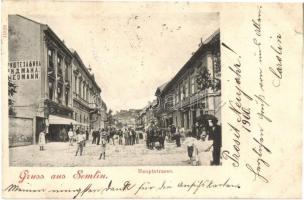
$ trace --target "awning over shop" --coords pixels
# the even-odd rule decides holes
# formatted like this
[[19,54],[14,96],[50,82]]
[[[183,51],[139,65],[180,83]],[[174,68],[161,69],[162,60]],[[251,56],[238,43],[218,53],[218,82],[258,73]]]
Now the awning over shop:
[[53,115],[49,115],[49,124],[67,125],[69,125],[73,124],[74,125],[79,123],[75,121],[76,120],[71,119],[58,116]]

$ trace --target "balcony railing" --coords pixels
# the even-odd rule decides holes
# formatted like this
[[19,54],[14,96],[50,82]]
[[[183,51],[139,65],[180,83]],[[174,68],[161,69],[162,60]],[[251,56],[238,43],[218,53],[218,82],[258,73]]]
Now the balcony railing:
[[77,100],[83,104],[83,105],[88,106],[89,106],[89,103],[87,101],[80,97],[80,95],[75,92],[73,92],[73,98]]

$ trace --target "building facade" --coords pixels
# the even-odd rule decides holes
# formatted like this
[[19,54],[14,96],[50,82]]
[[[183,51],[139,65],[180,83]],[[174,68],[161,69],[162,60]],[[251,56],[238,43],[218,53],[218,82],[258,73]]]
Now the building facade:
[[79,55],[75,50],[71,50],[73,53],[72,71],[73,73],[72,77],[73,97],[73,104],[72,106],[74,110],[73,119],[78,122],[77,124],[81,127],[88,130],[92,129],[97,130],[104,127],[104,112],[106,112],[106,107],[105,103],[101,100],[101,89],[97,84],[95,80],[94,75],[90,73],[91,69],[86,67],[81,59]]
[[[8,72],[10,79],[16,86],[16,92],[13,96],[13,111],[9,117],[9,146],[16,146],[34,144],[38,142],[38,136],[41,131],[46,129],[48,141],[64,141],[67,137],[67,129],[76,125],[90,124],[90,117],[86,111],[82,115],[82,119],[75,118],[75,113],[80,113],[80,108],[75,102],[74,90],[75,88],[73,79],[75,73],[77,58],[64,43],[52,30],[48,25],[42,24],[18,15],[9,15],[8,19],[9,29],[8,41],[9,55]],[[87,81],[88,85],[98,90],[99,87],[91,81]],[[89,77],[82,75],[86,81]],[[100,92],[95,94],[100,97]],[[80,74],[86,74],[86,72],[80,72]],[[93,103],[90,109],[90,113],[93,107]]]
[[147,129],[150,125],[153,121],[153,123],[157,123],[157,118],[158,110],[157,106],[158,102],[157,100],[152,100],[154,101],[148,102],[148,105],[146,106],[141,110],[140,109],[138,116],[137,114],[136,123],[136,128],[142,130],[147,130]]
[[199,48],[173,78],[173,79],[164,85],[157,88],[155,94],[158,100],[157,113],[157,118],[162,127],[167,127],[173,124],[177,127],[183,128],[187,131],[191,131],[193,126],[199,117],[205,115],[211,115],[216,117],[221,123],[221,113],[220,109],[221,97],[220,82],[218,88],[205,87],[201,88],[201,84],[199,81],[201,73],[205,77],[210,77],[209,81],[215,82],[216,81],[220,81],[221,75],[220,54],[220,32],[218,30],[202,43]]

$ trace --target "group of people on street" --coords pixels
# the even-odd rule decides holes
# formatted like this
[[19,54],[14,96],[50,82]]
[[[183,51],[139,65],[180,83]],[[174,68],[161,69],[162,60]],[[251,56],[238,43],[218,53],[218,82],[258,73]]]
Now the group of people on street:
[[[220,158],[222,142],[221,129],[216,118],[214,118],[207,121],[208,123],[201,124],[197,123],[195,125],[195,131],[191,131],[185,132],[184,128],[176,127],[172,125],[168,128],[161,128],[152,121],[149,127],[146,131],[146,145],[148,149],[156,149],[160,150],[165,148],[165,141],[175,141],[177,147],[181,147],[181,139],[185,136],[184,142],[187,147],[187,154],[189,158],[189,163],[196,165],[202,165],[200,164],[209,165],[220,165]],[[208,161],[212,161],[208,163],[202,163]]]
[[[139,144],[139,134],[133,129],[129,127],[130,128],[124,128],[123,130],[114,128],[110,128],[105,128],[91,131],[92,139],[92,144],[100,145],[101,147],[101,152],[99,158],[100,159],[105,159],[106,157],[106,145],[110,143],[114,145],[118,142],[118,145],[130,145]],[[85,141],[89,139],[87,138],[85,134],[77,129],[76,132],[76,136],[77,148],[75,156],[77,156],[79,151],[79,155],[81,156],[83,152],[83,148],[85,147]],[[72,130],[71,128],[68,134],[70,138],[69,142],[72,147],[73,144],[73,140],[74,134]]]
[[[116,144],[128,146],[136,144],[139,144],[139,139],[143,137],[146,142],[146,147],[149,149],[156,149],[160,150],[165,148],[165,141],[171,142],[175,141],[177,147],[181,147],[181,138],[185,137],[184,143],[187,147],[187,154],[189,158],[189,163],[196,165],[220,165],[220,158],[222,143],[222,138],[221,127],[218,123],[218,119],[214,118],[203,124],[196,123],[193,131],[185,132],[183,128],[176,127],[173,125],[167,128],[161,128],[152,122],[149,127],[141,137],[133,128],[127,127],[122,129],[110,128],[105,128],[91,131],[92,140],[92,144],[100,145],[101,149],[99,159],[106,159],[106,145],[110,143],[114,145]],[[89,134],[87,130],[77,128],[75,131],[71,127],[67,133],[70,147],[76,141],[77,146],[75,156],[79,155],[82,156],[86,141],[89,140]],[[38,140],[40,151],[43,151],[46,143],[46,131],[44,130],[40,132]],[[203,163],[209,160],[212,161],[209,163]]]
[[153,149],[155,148],[159,150],[165,148],[166,128],[159,128],[153,121],[147,131],[146,136],[146,145],[148,149]]

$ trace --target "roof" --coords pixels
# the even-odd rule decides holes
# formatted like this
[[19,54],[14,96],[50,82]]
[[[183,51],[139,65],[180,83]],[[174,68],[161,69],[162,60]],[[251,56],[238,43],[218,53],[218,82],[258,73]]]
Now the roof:
[[164,89],[169,82],[170,81],[168,81],[164,83],[158,87],[157,88],[156,92],[155,93],[156,97],[159,93],[160,95]]
[[70,49],[73,53],[74,58],[80,63],[80,67],[84,70],[88,77],[92,80],[93,83],[97,88],[101,93],[101,89],[96,82],[93,74],[90,73],[88,69],[83,62],[81,58],[77,52],[76,50],[70,48]]
[[208,47],[212,42],[217,40],[217,37],[219,40],[220,34],[220,29],[218,29],[205,40],[204,41],[195,53],[190,58],[184,65],[177,73],[166,85],[161,91],[162,93],[170,89],[174,82],[178,80],[184,73],[186,70],[192,67],[193,67],[193,63],[206,51]]

